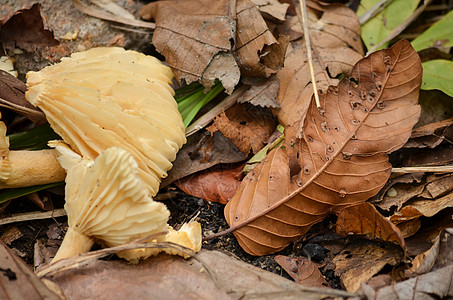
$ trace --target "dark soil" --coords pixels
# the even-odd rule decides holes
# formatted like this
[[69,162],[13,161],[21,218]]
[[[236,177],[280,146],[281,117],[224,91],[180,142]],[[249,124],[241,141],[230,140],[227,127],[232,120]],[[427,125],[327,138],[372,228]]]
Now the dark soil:
[[[61,217],[45,220],[35,220],[0,226],[0,239],[4,239],[8,231],[18,228],[21,236],[7,245],[31,267],[35,268],[34,258],[38,239],[52,254],[56,251],[64,235],[64,231],[67,227],[67,217]],[[319,245],[308,240],[300,241],[290,245],[285,249],[275,254],[262,256],[253,256],[242,250],[234,236],[231,234],[203,242],[203,248],[223,251],[245,262],[292,280],[291,278],[274,259],[275,255],[298,256],[309,256],[313,261],[321,264],[326,261],[328,250]],[[189,196],[182,192],[172,193],[173,196],[164,201],[171,213],[169,224],[177,229],[182,224],[194,218],[201,223],[204,237],[228,228],[223,213],[224,205],[205,201],[195,197]],[[35,205],[26,199],[16,199],[3,209],[3,216],[34,210],[38,210]],[[338,277],[334,277],[334,272],[326,267],[321,270],[332,288],[341,288]],[[314,232],[325,232],[333,220],[329,219],[318,225],[308,233],[306,237],[317,236]],[[54,207],[62,207],[64,200],[59,196],[52,196]]]

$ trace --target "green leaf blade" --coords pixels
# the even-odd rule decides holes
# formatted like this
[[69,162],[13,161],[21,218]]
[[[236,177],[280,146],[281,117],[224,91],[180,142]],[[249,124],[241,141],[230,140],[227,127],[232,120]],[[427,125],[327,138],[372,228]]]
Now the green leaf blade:
[[453,97],[453,61],[438,59],[440,60],[433,60],[422,63],[423,69],[423,78],[422,82],[421,89],[428,90],[437,89],[442,91],[449,96]]
[[413,48],[417,51],[432,47],[441,47],[445,48],[453,46],[453,11],[450,12],[411,42]]
[[[420,2],[420,0],[395,0],[368,22],[362,26],[362,38],[368,50],[374,46],[378,44],[382,41],[396,28],[412,15]],[[381,0],[362,0],[357,13],[359,16],[361,15],[376,5]],[[376,50],[382,49],[387,47],[389,43],[385,43]]]

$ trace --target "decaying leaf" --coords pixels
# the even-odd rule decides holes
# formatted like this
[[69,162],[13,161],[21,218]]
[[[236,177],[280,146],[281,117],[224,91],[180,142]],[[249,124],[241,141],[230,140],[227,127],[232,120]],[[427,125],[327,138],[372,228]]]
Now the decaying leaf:
[[258,106],[270,108],[281,108],[277,98],[279,87],[279,81],[276,76],[272,76],[266,79],[258,78],[253,79],[249,78],[245,83],[251,85],[249,89],[238,99],[238,103],[245,103],[247,102],[253,105]]
[[312,101],[303,124],[303,136],[299,139],[285,127],[286,146],[284,150],[280,148],[272,151],[264,161],[245,177],[236,194],[225,208],[226,219],[243,249],[252,255],[262,255],[278,251],[308,231],[311,225],[321,220],[332,211],[338,211],[346,207],[363,202],[377,193],[384,185],[389,178],[391,167],[386,154],[400,148],[409,138],[413,126],[418,120],[420,108],[417,104],[418,95],[422,74],[420,58],[407,41],[400,41],[391,48],[374,53],[358,62],[353,68],[350,79],[343,78],[337,87],[330,87],[326,93],[321,93],[321,106],[319,110]]
[[407,148],[434,148],[440,144],[445,141],[449,143],[453,143],[453,118],[450,118],[443,121],[428,124],[424,126],[414,129],[411,137],[404,147]]
[[434,243],[437,237],[441,231],[447,228],[453,228],[453,221],[452,217],[453,213],[453,208],[449,208],[444,210],[437,214],[435,218],[430,218],[427,222],[423,222],[423,230],[419,230],[416,234],[409,237],[405,239],[409,255],[414,256],[418,255],[430,249]]
[[161,184],[162,187],[166,186],[172,182],[192,174],[209,168],[215,165],[223,163],[236,163],[246,160],[247,156],[243,153],[224,136],[219,132],[215,132],[211,135],[208,131],[199,131],[188,138],[187,142],[177,154],[176,160],[174,162],[174,166],[169,172],[168,177],[163,180]]
[[98,261],[89,264],[85,263],[77,268],[59,272],[45,277],[59,285],[69,299],[78,299],[82,298],[95,299],[149,299],[151,294],[153,299],[215,299],[238,299],[275,299],[276,295],[289,297],[285,299],[326,299],[326,297],[350,297],[354,294],[326,288],[318,289],[302,288],[296,283],[233,258],[218,251],[201,250],[196,259],[186,260],[166,255],[160,255],[136,265],[130,265],[122,261]]
[[448,228],[440,232],[433,245],[430,249],[416,256],[412,262],[412,267],[405,271],[406,277],[412,277],[423,274],[429,272],[433,269],[439,269],[452,264],[453,254],[451,250],[453,247],[453,228]]
[[292,278],[298,283],[305,286],[317,287],[321,287],[327,285],[327,283],[319,270],[317,265],[305,257],[300,257],[294,258],[286,256],[281,255],[277,255],[274,259],[279,263]]
[[27,88],[24,83],[13,76],[2,70],[0,70],[0,107],[6,107],[23,115],[37,123],[42,123],[45,121],[45,117],[43,113],[38,109],[29,103],[25,98],[25,92]]
[[[345,6],[337,5],[327,5],[322,7],[312,2],[308,8],[309,32],[313,54],[313,66],[318,89],[325,91],[330,85],[336,85],[339,81],[338,76],[343,73],[348,75],[353,66],[363,55],[363,49],[360,37],[360,25],[354,12]],[[280,82],[278,98],[282,109],[277,113],[280,123],[285,126],[292,125],[304,116],[309,105],[313,90],[307,58],[304,41],[301,39],[291,43],[288,49],[284,68],[276,72]],[[302,31],[298,17],[292,17],[285,22],[287,30],[281,32],[281,34],[296,34]]]
[[373,243],[365,243],[358,241],[350,244],[349,246],[333,259],[333,263],[336,265],[335,274],[340,277],[342,283],[348,292],[352,292],[356,291],[360,288],[361,284],[366,282],[381,270],[386,264],[395,265],[403,258],[402,252],[394,247],[386,246]]
[[245,164],[239,164],[238,166],[231,168],[219,166],[220,167],[214,167],[188,176],[182,179],[175,181],[175,183],[181,190],[190,195],[209,201],[225,204],[233,197],[240,183],[239,176]]
[[41,15],[41,7],[39,3],[35,3],[29,8],[22,9],[7,16],[0,17],[0,41],[6,49],[13,50],[16,46],[30,52],[34,51],[39,46],[49,46],[58,45],[59,42],[55,39],[52,31],[46,23],[46,19]]
[[406,250],[406,246],[402,235],[399,228],[379,213],[375,207],[369,203],[363,203],[358,205],[346,208],[340,212],[336,224],[336,230],[338,234],[344,236],[353,234],[364,235],[369,238],[374,239],[380,239],[384,241],[392,242],[400,245],[403,250]]
[[140,15],[145,19],[154,19],[156,23],[156,28],[153,35],[153,43],[159,52],[166,56],[166,61],[173,70],[177,79],[189,83],[199,80],[208,88],[214,84],[215,79],[219,79],[227,92],[231,93],[238,82],[241,74],[259,76],[268,76],[275,72],[277,68],[282,67],[286,45],[279,43],[269,30],[255,5],[248,0],[243,0],[231,2],[225,0],[214,3],[208,0],[173,0],[149,3],[140,10]]
[[251,152],[256,153],[264,147],[266,142],[274,131],[277,124],[275,119],[269,110],[266,109],[245,104],[236,104],[225,112],[222,112],[219,116],[214,119],[213,125],[210,126],[206,129],[211,132],[219,131],[235,145],[242,152],[247,155]]
[[57,300],[62,299],[56,294],[47,288],[44,283],[40,280],[26,264],[5,245],[0,240],[0,299],[42,299]]
[[370,299],[447,299],[453,297],[453,264],[432,272],[415,277],[375,291],[365,287],[363,289],[364,294]]
[[453,193],[451,193],[441,198],[430,200],[416,200],[412,201],[409,205],[405,206],[397,213],[392,216],[391,219],[394,222],[399,222],[402,220],[406,220],[410,218],[414,218],[422,216],[431,217],[433,216],[442,210],[449,207],[453,207]]
[[281,3],[277,0],[251,0],[257,7],[264,16],[272,20],[280,21],[284,21],[289,4],[285,3]]

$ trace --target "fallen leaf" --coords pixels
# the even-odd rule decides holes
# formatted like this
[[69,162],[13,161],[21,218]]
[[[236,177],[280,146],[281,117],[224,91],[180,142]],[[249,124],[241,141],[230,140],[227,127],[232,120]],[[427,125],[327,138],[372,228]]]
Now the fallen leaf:
[[3,227],[1,231],[0,237],[0,241],[8,245],[9,245],[16,240],[22,237],[23,235],[22,233],[16,226],[12,225],[8,225],[4,227]]
[[[417,214],[422,215],[426,217],[431,217],[435,215],[440,212],[440,211],[449,207],[453,207],[453,192],[443,197],[431,200],[416,200],[412,201],[409,205],[403,207],[400,211],[401,215],[408,215],[406,212],[409,211],[414,212]],[[398,213],[391,217],[392,222],[394,217],[400,215]]]
[[[340,74],[349,74],[352,68],[363,56],[363,49],[360,37],[360,26],[356,14],[346,6],[338,5],[327,5],[323,7],[307,7],[309,22],[309,32],[313,54],[313,66],[318,89],[326,91],[329,86],[338,84],[339,80],[337,79]],[[280,82],[278,97],[281,107],[277,115],[281,124],[285,127],[301,120],[309,106],[313,90],[304,40],[300,39],[291,44],[288,49],[284,68],[276,72]],[[299,17],[291,17],[285,22],[292,31],[284,31],[280,34],[290,34],[294,32],[302,32]]]
[[439,299],[447,299],[453,297],[453,265],[450,265],[441,269],[419,276],[403,281],[387,287],[382,288],[376,291],[364,288],[361,291],[370,299]]
[[419,166],[440,166],[447,165],[453,163],[453,144],[442,144],[437,146],[435,151],[428,149],[413,153],[406,156],[403,164],[404,167]]
[[421,227],[421,220],[418,218],[414,219],[412,219],[408,221],[403,222],[396,225],[400,231],[402,236],[404,239],[409,237],[415,234]]
[[63,299],[47,288],[44,284],[25,263],[23,260],[18,257],[5,245],[0,240],[0,299],[48,299],[52,300]]
[[211,168],[188,176],[174,182],[179,188],[187,194],[203,199],[207,201],[218,202],[225,205],[234,195],[240,183],[239,176],[245,164],[239,164],[238,166],[231,168],[220,166]]
[[284,278],[233,258],[218,251],[202,250],[196,255],[196,259],[185,260],[180,258],[163,255],[151,258],[136,265],[130,265],[123,261],[97,261],[45,277],[59,285],[69,300],[74,299],[147,299],[151,298],[156,299],[196,299],[275,299],[275,295],[284,295],[289,298],[312,299],[325,299],[325,297],[352,296],[352,294],[325,288],[319,290],[302,290],[299,285]]
[[257,7],[258,8],[260,12],[264,14],[264,16],[273,21],[284,21],[289,4],[285,3],[281,3],[277,0],[251,0]]
[[453,190],[453,174],[447,174],[449,175],[441,176],[436,176],[434,175],[427,178],[427,183],[424,190],[420,195],[421,197],[429,199],[433,199],[438,197],[444,195],[452,190]]
[[215,118],[213,124],[206,129],[213,133],[218,130],[235,145],[242,152],[247,155],[251,152],[256,153],[264,147],[266,142],[274,131],[277,124],[275,118],[268,109],[261,108],[246,104],[236,104]]
[[420,254],[428,250],[433,245],[435,240],[441,231],[447,228],[453,228],[453,221],[452,217],[453,213],[453,208],[449,208],[437,214],[435,218],[425,219],[422,223],[423,229],[418,231],[416,234],[405,239],[408,251],[408,255],[415,256]]
[[25,92],[27,89],[26,85],[15,77],[4,71],[0,69],[0,106],[5,107],[12,110],[17,112],[25,116],[31,120],[37,123],[43,123],[46,121],[45,116],[40,109],[35,107],[28,102],[25,98]]
[[225,217],[243,249],[252,255],[261,255],[275,252],[284,248],[291,242],[307,232],[313,224],[322,220],[330,213],[365,201],[376,194],[388,180],[391,168],[386,154],[400,148],[409,138],[413,125],[417,122],[420,111],[417,101],[422,72],[420,60],[408,41],[400,41],[391,48],[374,53],[358,62],[353,69],[351,77],[355,80],[343,79],[337,87],[330,87],[327,93],[321,93],[321,108],[317,109],[313,100],[303,124],[303,135],[300,140],[285,127],[285,151],[281,148],[272,151],[265,160],[244,178],[236,194],[225,207]]
[[339,213],[336,225],[336,233],[343,236],[352,235],[350,234],[364,235],[368,238],[381,240],[398,244],[406,252],[406,247],[403,236],[397,226],[395,225],[379,213],[375,207],[369,203],[364,203],[346,208]]
[[[425,173],[421,172],[417,172],[419,173],[396,174],[392,174],[390,178],[383,188],[380,190],[378,194],[371,199],[370,200],[371,202],[379,207],[379,205],[389,193],[389,190],[394,186],[399,183],[419,183],[423,180]],[[390,195],[395,195],[395,193],[390,191]]]
[[427,147],[433,149],[444,141],[452,143],[453,139],[453,118],[450,118],[443,121],[431,123],[413,130],[411,137],[408,142],[404,146],[404,148],[423,148]]
[[394,247],[388,247],[375,243],[367,243],[355,241],[333,259],[333,262],[336,266],[335,275],[340,277],[342,283],[348,292],[355,292],[360,288],[361,284],[366,282],[381,270],[385,265],[389,264],[395,266],[403,257],[402,252],[398,249]]
[[246,84],[250,84],[250,88],[246,91],[241,96],[238,100],[238,103],[245,103],[247,102],[255,106],[258,106],[270,108],[281,108],[277,98],[279,87],[279,81],[276,76],[272,76],[267,79],[259,78],[248,78],[245,82]]
[[188,84],[198,80],[208,87],[212,86],[216,78],[220,80],[228,93],[231,93],[239,81],[240,75],[268,76],[283,66],[284,53],[286,46],[279,43],[268,29],[266,24],[255,5],[248,0],[243,0],[231,2],[225,0],[217,1],[215,5],[209,0],[175,0],[171,1],[161,1],[150,3],[142,7],[139,14],[145,19],[154,19],[156,23],[156,28],[153,34],[153,43],[158,51],[164,55],[168,64],[173,70],[178,81],[183,81]]
[[174,162],[172,169],[168,172],[168,176],[161,183],[161,188],[166,186],[176,180],[180,179],[189,175],[209,168],[215,165],[223,163],[237,163],[245,160],[248,158],[241,151],[219,132],[215,132],[211,135],[208,131],[199,131],[187,138],[187,143],[180,149]]
[[439,233],[439,235],[434,242],[433,246],[425,252],[418,255],[413,259],[411,268],[406,270],[405,273],[406,277],[412,277],[430,272],[433,268],[436,269],[442,268],[451,264],[453,260],[453,252],[451,251],[453,248],[453,228],[447,228]]
[[305,257],[300,257],[294,258],[286,256],[280,255],[273,257],[277,263],[299,284],[306,286],[313,287],[322,287],[328,284],[319,270],[317,265]]
[[392,186],[393,191],[389,189],[383,198],[383,200],[375,205],[384,210],[389,210],[393,207],[396,207],[396,210],[400,210],[401,208],[406,202],[422,193],[424,189],[424,184],[407,185],[409,184],[396,184]]
[[288,39],[284,37],[278,39],[278,42],[269,30],[265,22],[255,5],[250,0],[238,0],[236,3],[237,23],[236,34],[236,42],[234,52],[237,58],[238,64],[241,69],[241,74],[247,76],[263,76],[267,77],[274,73],[283,66]]
[[6,49],[12,50],[17,47],[32,53],[37,47],[44,46],[52,46],[60,44],[54,37],[52,30],[48,26],[45,19],[41,13],[41,5],[38,3],[34,3],[31,7],[19,10],[8,15],[0,18],[0,41]]

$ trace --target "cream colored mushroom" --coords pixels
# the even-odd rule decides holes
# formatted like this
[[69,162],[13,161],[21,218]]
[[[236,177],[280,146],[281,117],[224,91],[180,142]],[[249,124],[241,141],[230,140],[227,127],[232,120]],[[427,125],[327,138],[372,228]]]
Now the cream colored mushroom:
[[[58,158],[63,167],[67,170],[66,187],[66,202],[65,207],[68,217],[69,228],[62,244],[55,257],[54,261],[89,251],[96,240],[108,246],[117,246],[139,238],[145,238],[157,233],[169,232],[165,235],[155,238],[156,242],[169,241],[191,249],[196,252],[201,249],[201,228],[199,223],[195,222],[185,225],[178,231],[173,230],[167,223],[170,213],[164,204],[154,201],[148,194],[139,174],[138,164],[126,150],[116,147],[109,148],[104,151],[93,161],[88,158],[83,158],[74,152],[66,145],[60,142],[51,142],[62,155]],[[186,253],[177,251],[172,248],[149,248],[119,252],[118,255],[134,263],[141,258],[145,258],[163,251],[173,254],[186,255]]]
[[28,90],[26,96],[28,101],[42,110],[54,130],[78,153],[93,160],[103,151],[114,146],[120,147],[126,150],[132,155],[139,165],[139,173],[153,197],[158,191],[161,178],[166,177],[178,150],[186,142],[184,126],[173,97],[174,93],[170,85],[173,75],[170,69],[154,58],[134,51],[127,51],[121,48],[95,48],[87,51],[73,54],[68,58],[63,58],[61,63],[47,67],[38,72],[27,73]]
[[36,185],[40,185],[62,181],[65,179],[66,174],[65,170],[61,167],[56,158],[57,154],[55,150],[51,149],[32,151],[24,151],[20,150],[12,151],[9,150],[9,140],[6,136],[6,125],[0,120],[0,188],[14,188],[31,186]]

